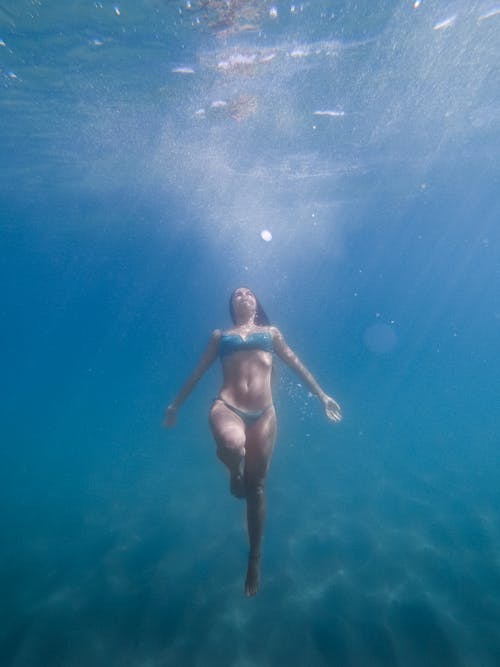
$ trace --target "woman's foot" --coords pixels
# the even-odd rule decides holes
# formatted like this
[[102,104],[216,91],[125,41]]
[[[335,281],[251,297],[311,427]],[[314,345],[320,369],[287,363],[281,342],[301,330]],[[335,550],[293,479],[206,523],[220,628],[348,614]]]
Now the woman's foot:
[[239,499],[244,499],[246,496],[245,484],[244,479],[244,474],[238,473],[230,476],[230,491],[232,495]]
[[245,594],[247,597],[251,597],[255,595],[258,591],[259,587],[260,569],[260,554],[256,555],[249,555],[247,572],[245,584]]
[[238,465],[235,469],[231,471],[230,478],[230,488],[231,494],[237,498],[242,499],[246,497],[245,481],[244,476],[244,469],[245,459],[244,455],[239,459]]

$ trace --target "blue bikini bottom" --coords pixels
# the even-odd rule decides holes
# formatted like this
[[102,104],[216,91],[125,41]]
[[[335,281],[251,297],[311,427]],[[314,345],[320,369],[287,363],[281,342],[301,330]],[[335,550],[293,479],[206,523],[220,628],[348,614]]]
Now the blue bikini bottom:
[[244,411],[228,403],[220,397],[216,397],[213,402],[218,401],[222,402],[225,406],[242,419],[244,423],[248,426],[252,425],[258,421],[273,405],[271,402],[268,406],[261,410],[248,412],[249,411]]

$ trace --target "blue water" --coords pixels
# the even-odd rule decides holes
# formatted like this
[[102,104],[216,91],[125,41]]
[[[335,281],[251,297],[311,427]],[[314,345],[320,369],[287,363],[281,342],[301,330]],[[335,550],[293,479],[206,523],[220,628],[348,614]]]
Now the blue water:
[[[2,417],[0,476],[0,663],[11,666],[318,666],[491,667],[500,656],[500,470],[497,427],[500,415],[499,104],[500,7],[486,0],[439,2],[324,0],[304,3],[140,0],[119,2],[2,0],[0,7],[0,130],[3,164],[0,174]],[[183,407],[175,430],[161,430],[162,412],[196,362],[213,328],[228,326],[227,297],[238,284],[252,287],[295,351],[344,410],[343,424],[332,425],[296,378],[277,362],[274,382],[280,432],[268,482],[268,507],[260,593],[251,601],[242,596],[247,549],[243,505],[228,494],[227,475],[215,457],[206,415],[219,384],[219,368],[212,368]]]

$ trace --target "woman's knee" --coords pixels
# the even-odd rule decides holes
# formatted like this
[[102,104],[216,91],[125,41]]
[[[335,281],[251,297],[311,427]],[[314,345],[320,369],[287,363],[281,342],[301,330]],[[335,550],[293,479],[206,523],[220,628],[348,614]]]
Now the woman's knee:
[[243,454],[245,447],[245,434],[237,429],[226,429],[216,435],[217,453],[220,458],[228,453],[236,453]]

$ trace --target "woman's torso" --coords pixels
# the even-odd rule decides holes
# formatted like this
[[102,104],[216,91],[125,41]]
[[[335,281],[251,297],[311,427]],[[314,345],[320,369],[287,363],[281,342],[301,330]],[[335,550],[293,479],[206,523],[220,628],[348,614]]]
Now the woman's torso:
[[253,327],[249,329],[241,329],[235,328],[221,332],[219,347],[223,376],[223,382],[219,395],[226,401],[243,409],[252,410],[258,410],[264,408],[272,402],[271,381],[273,338],[273,334],[269,327]]

